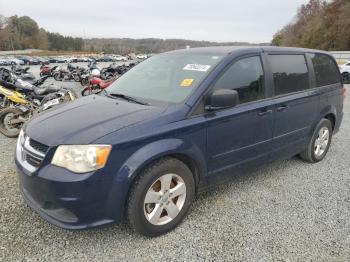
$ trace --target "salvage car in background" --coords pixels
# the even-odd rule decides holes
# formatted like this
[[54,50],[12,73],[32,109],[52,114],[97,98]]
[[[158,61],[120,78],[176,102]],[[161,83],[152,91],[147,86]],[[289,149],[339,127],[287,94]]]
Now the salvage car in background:
[[342,73],[343,80],[345,83],[349,83],[350,81],[350,61],[349,61],[343,65],[339,67],[340,69],[341,75]]

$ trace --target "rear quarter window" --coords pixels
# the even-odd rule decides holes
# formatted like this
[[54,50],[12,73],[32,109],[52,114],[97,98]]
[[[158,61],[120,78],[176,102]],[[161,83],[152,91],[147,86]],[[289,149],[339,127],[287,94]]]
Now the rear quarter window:
[[325,54],[311,54],[311,58],[313,65],[315,73],[316,82],[316,86],[319,87],[333,84],[340,83],[341,81],[339,73],[338,67],[334,61],[331,57]]

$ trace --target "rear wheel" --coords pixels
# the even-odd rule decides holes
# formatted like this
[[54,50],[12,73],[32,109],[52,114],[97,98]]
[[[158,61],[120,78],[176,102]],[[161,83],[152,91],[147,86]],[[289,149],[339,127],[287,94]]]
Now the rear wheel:
[[86,96],[92,94],[92,90],[91,87],[85,87],[81,93],[82,96]]
[[27,119],[26,115],[24,115],[22,111],[18,109],[14,108],[6,108],[0,112],[0,132],[6,136],[9,137],[17,137],[24,123]]
[[84,77],[86,78],[82,78],[81,81],[81,85],[83,86],[87,85],[89,80],[87,79],[89,78]]
[[165,233],[173,229],[183,220],[189,209],[195,193],[195,184],[193,175],[188,167],[182,162],[173,158],[164,158],[154,163],[144,170],[134,184],[131,189],[127,205],[127,213],[129,225],[135,230],[143,235],[152,236],[157,236]]
[[347,72],[343,72],[345,73],[342,73],[343,82],[345,83],[349,83],[350,81],[350,74]]
[[316,128],[311,140],[306,150],[300,154],[300,157],[304,160],[311,163],[315,163],[323,160],[327,153],[331,144],[333,130],[332,129],[332,123],[327,119],[322,119]]

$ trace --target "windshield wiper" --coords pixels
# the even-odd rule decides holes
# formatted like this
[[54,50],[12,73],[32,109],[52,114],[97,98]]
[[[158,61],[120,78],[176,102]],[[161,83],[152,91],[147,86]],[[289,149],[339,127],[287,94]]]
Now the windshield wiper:
[[129,101],[142,105],[150,105],[150,103],[147,103],[139,100],[133,97],[126,95],[118,93],[108,93],[108,96],[116,97],[119,98]]

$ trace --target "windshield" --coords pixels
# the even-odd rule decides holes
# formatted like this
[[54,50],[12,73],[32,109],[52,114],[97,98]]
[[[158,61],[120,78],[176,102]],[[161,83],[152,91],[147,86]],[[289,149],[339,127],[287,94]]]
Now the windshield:
[[207,74],[218,64],[222,57],[222,55],[203,53],[184,52],[166,53],[154,56],[144,61],[126,73],[106,89],[109,94],[122,94],[130,97],[134,97],[144,101],[150,102],[155,101],[167,103],[182,103],[189,95],[200,83]]

